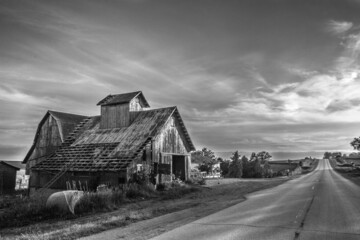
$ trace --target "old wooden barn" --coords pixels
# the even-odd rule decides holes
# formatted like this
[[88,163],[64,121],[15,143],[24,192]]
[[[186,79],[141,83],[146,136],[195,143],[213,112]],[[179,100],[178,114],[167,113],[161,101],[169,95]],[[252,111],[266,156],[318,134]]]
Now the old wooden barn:
[[190,174],[190,152],[195,149],[188,132],[181,117],[177,107],[171,107],[149,110],[149,105],[142,92],[134,92],[107,96],[97,104],[100,108],[100,116],[90,117],[52,111],[48,111],[40,122],[32,145],[23,162],[27,164],[27,169],[30,175],[30,181],[29,186],[30,190],[41,188],[66,189],[67,183],[72,183],[85,185],[92,189],[101,184],[116,186],[130,181],[136,173],[140,171],[151,179],[156,184],[172,180],[176,178],[183,180],[188,179]]

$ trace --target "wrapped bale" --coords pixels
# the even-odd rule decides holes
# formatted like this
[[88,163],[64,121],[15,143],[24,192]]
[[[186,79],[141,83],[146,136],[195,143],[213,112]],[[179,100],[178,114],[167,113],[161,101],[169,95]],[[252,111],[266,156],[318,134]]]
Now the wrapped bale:
[[63,191],[54,193],[47,199],[46,206],[47,208],[56,207],[60,210],[66,212],[70,211],[72,214],[76,214],[74,212],[75,206],[79,201],[84,194],[84,192],[82,191],[73,190],[69,190],[67,191]]

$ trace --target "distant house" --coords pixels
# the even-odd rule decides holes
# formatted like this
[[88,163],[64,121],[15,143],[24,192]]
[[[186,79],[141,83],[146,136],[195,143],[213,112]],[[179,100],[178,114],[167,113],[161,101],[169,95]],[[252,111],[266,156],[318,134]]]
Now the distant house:
[[190,152],[196,150],[176,106],[158,109],[148,110],[149,105],[142,92],[134,92],[107,96],[97,104],[102,112],[100,116],[89,117],[51,111],[47,112],[39,125],[33,144],[24,160],[27,165],[30,175],[30,189],[44,188],[65,189],[68,182],[85,185],[89,188],[95,188],[102,183],[114,186],[131,181],[137,172],[141,171],[149,176],[154,183],[159,183],[170,181],[175,177],[186,181],[190,175]]
[[16,181],[17,171],[24,168],[20,161],[8,161],[0,160],[0,194],[9,193],[13,192],[15,189],[16,185]]

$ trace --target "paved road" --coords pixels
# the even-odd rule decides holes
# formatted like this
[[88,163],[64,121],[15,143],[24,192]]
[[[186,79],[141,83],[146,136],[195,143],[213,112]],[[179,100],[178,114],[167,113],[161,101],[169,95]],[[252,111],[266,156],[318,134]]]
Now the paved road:
[[166,233],[154,238],[155,240],[188,239],[272,239],[277,240],[286,239],[338,239],[345,240],[360,239],[360,187],[335,172],[331,167],[328,160],[321,160],[316,170],[309,174],[287,182],[275,188],[261,191],[248,195],[246,201]]

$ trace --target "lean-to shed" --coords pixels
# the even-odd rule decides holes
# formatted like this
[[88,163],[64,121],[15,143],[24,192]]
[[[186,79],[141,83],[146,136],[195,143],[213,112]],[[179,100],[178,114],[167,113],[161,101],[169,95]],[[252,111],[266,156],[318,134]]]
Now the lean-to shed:
[[16,181],[16,177],[17,171],[19,171],[22,167],[20,162],[16,161],[8,161],[0,160],[0,195],[3,194],[10,193],[14,191],[15,191]]
[[[146,175],[155,183],[170,181],[174,178],[188,180],[190,173],[190,152],[195,149],[188,132],[177,108],[171,107],[149,110],[149,105],[142,92],[134,92],[107,96],[97,104],[100,108],[101,116],[87,117],[79,117],[78,122],[70,133],[64,134],[65,139],[60,144],[56,145],[55,149],[50,156],[45,156],[41,161],[30,167],[30,189],[44,188],[65,189],[67,183],[86,185],[90,189],[102,184],[114,186],[131,181],[135,173],[141,173]],[[23,161],[31,161],[32,157],[28,157]],[[38,143],[35,138],[34,145]]]

